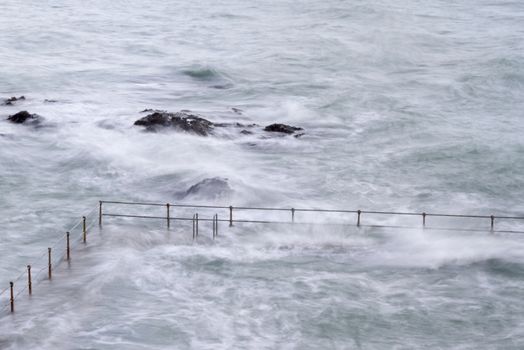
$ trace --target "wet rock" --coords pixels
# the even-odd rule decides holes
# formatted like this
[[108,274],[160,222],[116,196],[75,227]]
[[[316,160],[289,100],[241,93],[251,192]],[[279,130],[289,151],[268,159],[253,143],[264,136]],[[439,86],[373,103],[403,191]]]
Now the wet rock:
[[291,126],[290,125],[282,124],[275,123],[265,127],[263,131],[270,132],[276,132],[288,134],[292,134],[298,131],[304,130],[303,129],[303,128]]
[[57,103],[58,101],[59,100],[50,99],[46,99],[45,98],[44,103]]
[[231,108],[233,112],[237,114],[242,115],[243,112],[244,111],[239,108],[233,107]]
[[227,83],[225,84],[219,84],[213,85],[210,87],[216,89],[220,90],[224,90],[231,89],[233,86],[233,84]]
[[258,126],[257,124],[244,124],[236,122],[234,123],[214,123],[214,126],[217,127],[228,127],[245,128],[252,128]]
[[36,114],[32,114],[26,111],[22,111],[8,117],[7,120],[13,123],[18,124],[34,124],[32,125],[38,124],[42,121],[42,117]]
[[182,198],[191,197],[200,197],[210,199],[215,199],[222,198],[231,194],[232,190],[228,182],[228,178],[214,177],[212,178],[207,178],[193,185],[186,191],[181,195]]
[[212,122],[188,111],[181,111],[176,113],[160,112],[155,112],[135,121],[134,125],[143,126],[149,131],[156,131],[162,128],[172,128],[203,136],[207,136],[212,132],[214,125]]
[[6,106],[14,105],[15,103],[16,102],[25,100],[25,96],[24,96],[17,97],[13,97],[2,100],[4,101],[0,104]]
[[244,135],[251,135],[254,133],[251,131],[243,129],[240,133]]

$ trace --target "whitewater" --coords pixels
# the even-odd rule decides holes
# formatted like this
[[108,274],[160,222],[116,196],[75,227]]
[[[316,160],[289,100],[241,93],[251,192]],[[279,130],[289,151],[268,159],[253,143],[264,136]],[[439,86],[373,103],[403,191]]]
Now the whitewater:
[[[0,4],[0,100],[24,95],[26,99],[0,108],[0,292],[86,214],[91,225],[87,245],[75,241],[72,261],[55,265],[51,282],[42,277],[31,296],[20,295],[15,313],[0,312],[0,349],[524,349],[524,233],[524,221],[496,222],[497,227],[514,233],[490,233],[488,221],[435,219],[431,224],[466,227],[473,230],[376,229],[356,226],[354,216],[331,216],[347,226],[220,225],[220,239],[210,240],[211,224],[202,224],[199,241],[192,241],[190,225],[177,224],[167,231],[164,221],[107,218],[99,229],[96,210],[99,200],[115,200],[273,207],[328,208],[524,216],[524,3],[519,1],[315,0],[199,1],[80,0],[24,1],[3,0]],[[231,128],[207,137],[171,130],[150,134],[134,124],[144,109],[191,110],[214,122],[266,125],[280,122],[305,129],[302,137],[264,133],[241,134]],[[7,117],[25,109],[45,118],[41,127],[9,123]],[[367,224],[406,225],[405,217],[365,217]],[[296,221],[325,221],[323,215],[299,213]],[[3,294],[0,309],[9,304]],[[202,217],[216,212],[202,211]]]

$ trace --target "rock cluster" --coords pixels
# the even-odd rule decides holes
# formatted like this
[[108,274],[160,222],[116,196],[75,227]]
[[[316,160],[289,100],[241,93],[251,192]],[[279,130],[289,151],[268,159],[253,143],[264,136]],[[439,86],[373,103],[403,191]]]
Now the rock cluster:
[[[167,128],[172,128],[202,136],[207,136],[214,133],[215,128],[224,128],[228,127],[239,128],[254,128],[260,126],[256,124],[228,123],[214,123],[190,111],[184,110],[174,113],[159,110],[147,109],[141,112],[152,112],[152,113],[136,121],[134,125],[145,127],[147,131],[156,131]],[[284,124],[275,123],[265,127],[263,131],[268,132],[286,134],[293,134],[304,129]],[[243,135],[252,135],[253,131],[244,129],[239,133]],[[295,137],[303,136],[303,134],[296,134]]]
[[156,111],[134,122],[134,125],[145,126],[147,131],[156,131],[160,128],[170,127],[202,136],[206,136],[210,134],[214,128],[214,124],[208,120],[194,114],[184,111],[173,113]]
[[1,105],[7,106],[14,105],[16,101],[21,101],[25,100],[25,96],[23,96],[17,97],[19,98],[13,96],[13,97],[8,98],[3,100],[0,104]]
[[263,131],[272,132],[276,132],[288,134],[292,134],[298,131],[304,130],[302,129],[304,128],[290,126],[290,125],[276,123],[266,126]]
[[39,124],[42,120],[43,118],[37,114],[32,114],[26,111],[22,111],[10,116],[6,119],[12,123],[19,124]]

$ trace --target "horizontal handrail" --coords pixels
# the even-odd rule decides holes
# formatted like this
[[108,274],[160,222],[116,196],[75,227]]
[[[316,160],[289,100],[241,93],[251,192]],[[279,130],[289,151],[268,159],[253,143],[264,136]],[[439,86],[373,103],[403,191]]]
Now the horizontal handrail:
[[[3,289],[0,292],[0,298],[11,289],[11,299],[9,300],[11,307],[12,313],[14,309],[14,301],[25,291],[29,288],[29,294],[31,294],[31,287],[36,285],[40,280],[41,273],[48,269],[50,279],[51,277],[52,264],[58,265],[65,257],[66,250],[59,248],[59,244],[64,245],[64,240],[68,239],[68,249],[70,248],[69,243],[69,233],[71,232],[83,224],[84,237],[87,230],[89,230],[95,223],[94,219],[87,227],[86,224],[86,217],[90,216],[98,207],[94,207],[83,217],[70,227],[68,231],[57,239],[49,246],[47,251],[43,253],[26,266],[27,270],[22,271],[16,278],[10,281],[11,286]],[[29,276],[29,283],[24,283],[21,288],[17,288],[17,293],[13,295],[13,287],[18,287],[18,282],[25,276]],[[8,308],[9,304],[3,304],[0,301],[0,312],[1,312]],[[39,270],[33,271],[34,274],[31,280],[31,267],[35,267],[40,266]],[[48,264],[45,263],[46,259],[46,255],[49,260]],[[55,252],[52,259],[51,255],[51,251]],[[80,237],[76,240],[80,243]],[[58,249],[58,253],[56,253],[56,249]],[[32,283],[33,280],[36,283]]]
[[[307,222],[274,221],[234,219],[234,223],[272,224],[298,226],[302,225],[305,226],[347,226],[347,223],[329,223]],[[487,230],[467,228],[443,227],[437,227],[425,226],[424,230],[449,231],[480,232],[485,232]],[[135,215],[104,213],[103,216],[106,217],[139,218],[146,219],[153,219],[166,220],[166,217],[158,216]],[[382,228],[405,229],[420,229],[420,227],[399,225],[377,225],[375,224],[371,225],[361,224],[360,227],[367,228]],[[199,217],[198,220],[204,222],[231,222],[227,219],[221,219],[205,218]],[[195,217],[170,217],[169,220],[175,221],[194,221]],[[513,233],[524,234],[524,231],[508,230],[493,230],[492,233]]]
[[434,213],[422,212],[408,212],[386,211],[360,210],[334,209],[306,208],[261,207],[233,206],[213,205],[185,204],[180,204],[145,202],[112,201],[111,201],[100,201],[101,204],[117,204],[132,205],[155,206],[164,206],[168,205],[171,207],[196,208],[223,209],[246,210],[271,211],[283,211],[306,212],[346,213],[363,214],[391,215],[408,216],[444,217],[492,219],[524,220],[524,216],[487,215],[461,214]]
[[[102,228],[102,217],[136,218],[166,220],[168,229],[173,221],[193,221],[193,240],[197,239],[199,230],[198,222],[213,222],[213,240],[218,236],[218,223],[229,223],[230,227],[235,223],[258,224],[315,225],[342,226],[348,227],[348,222],[319,222],[295,221],[295,214],[299,212],[338,213],[356,214],[356,226],[360,228],[416,229],[421,229],[421,225],[417,227],[412,226],[369,224],[362,224],[362,214],[381,215],[416,216],[421,217],[422,228],[426,230],[478,232],[486,232],[488,229],[472,228],[438,227],[425,225],[427,217],[467,218],[478,219],[490,219],[490,233],[513,233],[524,234],[524,231],[512,230],[495,230],[494,224],[495,220],[524,220],[524,216],[457,214],[414,212],[359,210],[311,208],[255,207],[243,206],[207,205],[182,203],[178,204],[147,202],[117,201],[99,201],[98,224]],[[14,312],[14,302],[26,289],[31,296],[33,284],[32,280],[36,282],[40,281],[39,276],[47,270],[49,279],[51,279],[54,264],[58,264],[65,259],[70,260],[71,247],[70,242],[70,232],[82,225],[82,241],[78,236],[75,244],[86,243],[86,233],[95,224],[94,220],[87,226],[86,216],[90,216],[96,208],[94,208],[63,235],[50,246],[47,253],[48,263],[39,265],[45,259],[46,253],[37,258],[33,263],[27,266],[28,283],[21,288],[17,288],[17,294],[14,293],[14,288],[27,272],[22,272],[11,282],[9,287],[0,289],[0,299],[10,291],[10,300],[11,312]],[[103,212],[103,204],[110,204],[144,206],[166,207],[165,216],[123,214]],[[234,210],[239,211],[272,211],[287,212],[291,213],[290,220],[260,220],[236,219],[233,214]],[[171,208],[214,209],[229,210],[229,218],[219,219],[216,212],[212,218],[200,217],[198,213],[194,213],[193,217],[172,216]],[[3,305],[0,301],[0,312],[10,305]],[[32,267],[35,275],[31,276]],[[65,245],[66,249],[62,249]]]

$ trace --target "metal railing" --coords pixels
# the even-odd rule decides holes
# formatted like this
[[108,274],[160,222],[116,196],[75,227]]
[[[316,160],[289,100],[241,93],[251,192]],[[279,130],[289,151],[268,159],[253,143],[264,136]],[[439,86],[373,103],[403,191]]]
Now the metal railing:
[[[15,309],[15,300],[27,289],[28,295],[32,295],[35,284],[45,279],[43,274],[47,269],[47,279],[51,281],[53,269],[63,260],[71,261],[71,252],[78,243],[87,243],[87,233],[96,222],[96,216],[88,223],[88,217],[98,208],[98,223],[101,228],[105,217],[151,219],[158,219],[165,220],[169,229],[175,221],[191,221],[193,229],[193,241],[199,237],[199,222],[212,222],[212,238],[217,239],[220,221],[227,223],[230,227],[237,223],[262,224],[320,225],[338,225],[375,228],[417,229],[463,231],[478,231],[494,233],[524,233],[524,231],[508,230],[495,230],[495,222],[513,220],[524,220],[524,216],[498,215],[479,215],[412,212],[378,211],[336,209],[264,207],[231,206],[206,205],[116,201],[99,201],[98,207],[92,210],[65,233],[38,258],[13,280],[9,282],[9,286],[0,291],[0,312],[9,308],[12,313]],[[428,227],[427,220],[432,217],[438,218],[486,220],[486,229]],[[363,224],[364,215],[419,217],[421,221],[419,226]],[[108,205],[148,206],[165,208],[164,215],[139,215],[120,213],[103,212]],[[347,214],[354,215],[354,223],[342,222],[322,222],[300,221],[296,220],[296,214],[301,212],[306,213],[321,213],[342,214],[347,219]],[[271,212],[286,212],[290,215],[288,220],[254,219],[241,219],[235,218],[235,214],[240,211]],[[210,218],[204,218],[194,211],[191,217],[173,215],[176,208],[181,208],[197,210],[222,210],[227,212],[226,219],[220,219],[217,212]],[[81,226],[81,235],[73,236],[73,244],[71,244],[71,232]],[[26,275],[28,280],[17,291],[18,282]],[[45,263],[35,272],[32,268],[43,262]],[[1,301],[8,295],[8,303]]]
[[[8,309],[12,314],[15,310],[15,302],[18,297],[27,290],[27,295],[32,295],[36,285],[43,280],[52,280],[53,277],[52,272],[64,259],[69,262],[71,259],[72,250],[81,243],[87,244],[87,233],[96,222],[96,217],[90,220],[87,218],[97,210],[97,206],[75,223],[68,231],[63,234],[52,244],[47,249],[44,253],[30,263],[26,267],[16,278],[9,282],[9,286],[0,291],[0,313]],[[78,234],[71,235],[75,230],[79,230]],[[25,282],[21,281],[24,277]],[[22,287],[18,288],[19,284]]]
[[[524,220],[524,216],[498,215],[481,215],[437,213],[360,210],[305,208],[259,207],[210,205],[161,203],[143,202],[112,201],[99,201],[99,224],[102,225],[103,217],[143,218],[144,219],[162,219],[167,221],[168,228],[173,221],[196,221],[196,236],[198,236],[198,221],[213,221],[213,233],[218,227],[218,222],[228,222],[230,227],[235,223],[275,224],[334,225],[348,225],[348,222],[300,222],[296,220],[296,214],[300,212],[313,213],[354,214],[355,218],[354,225],[358,227],[391,228],[422,228],[432,230],[475,231],[488,231],[494,233],[524,233],[524,231],[506,230],[495,230],[495,221]],[[166,212],[165,216],[151,215],[138,215],[104,212],[103,207],[108,204],[142,206],[165,207]],[[486,220],[486,230],[472,229],[457,227],[444,228],[442,227],[430,227],[426,224],[431,217],[438,218]],[[363,224],[364,215],[401,216],[419,217],[421,225],[416,227],[412,226]],[[213,219],[198,217],[198,213],[192,217],[177,217],[172,215],[173,208],[202,209],[216,209],[229,211],[229,219],[219,219],[216,214]],[[266,220],[244,219],[235,219],[233,214],[237,211],[290,212],[289,220]]]

